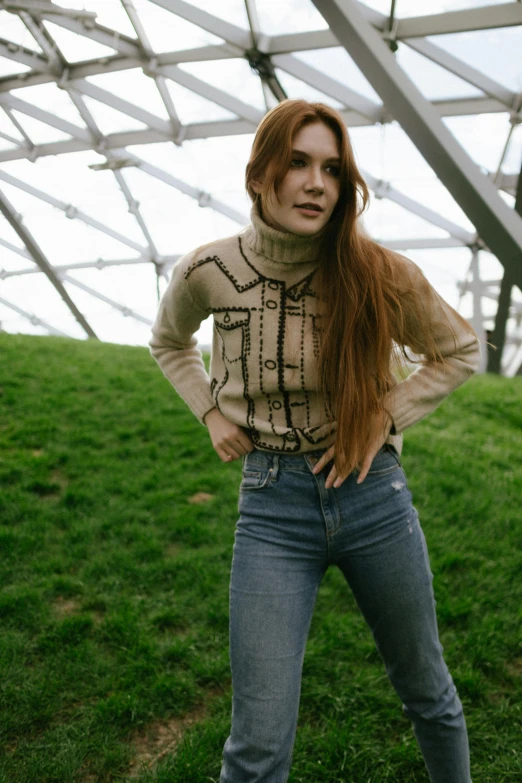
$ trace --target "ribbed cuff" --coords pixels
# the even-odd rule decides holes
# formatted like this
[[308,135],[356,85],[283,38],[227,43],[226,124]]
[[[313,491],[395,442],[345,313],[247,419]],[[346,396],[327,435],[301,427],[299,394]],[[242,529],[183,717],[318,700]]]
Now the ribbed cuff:
[[187,393],[186,401],[189,402],[189,406],[200,422],[200,423],[204,425],[203,416],[216,406],[215,402],[210,392],[210,388],[207,387],[196,389],[191,388],[190,393],[190,398]]
[[202,416],[201,419],[201,423],[205,426],[207,426],[205,420],[205,416],[212,410],[217,409],[217,407],[218,406],[214,405],[206,411]]

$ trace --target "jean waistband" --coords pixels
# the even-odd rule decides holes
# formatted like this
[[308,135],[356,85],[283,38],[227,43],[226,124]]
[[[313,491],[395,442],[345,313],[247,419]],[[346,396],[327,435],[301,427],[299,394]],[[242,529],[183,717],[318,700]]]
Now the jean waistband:
[[248,467],[273,468],[275,474],[279,468],[288,468],[295,470],[309,471],[311,466],[313,467],[328,449],[323,448],[292,454],[281,452],[272,452],[255,449],[242,457],[242,462]]

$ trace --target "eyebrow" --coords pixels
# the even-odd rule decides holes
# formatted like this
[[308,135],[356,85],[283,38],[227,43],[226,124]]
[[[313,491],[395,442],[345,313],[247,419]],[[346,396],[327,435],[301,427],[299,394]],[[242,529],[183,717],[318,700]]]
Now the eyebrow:
[[[305,158],[310,159],[311,157],[309,154],[303,151],[297,149],[293,149],[292,154],[300,155],[301,156]],[[333,162],[340,163],[340,158],[338,157],[331,157],[326,159],[327,162]]]

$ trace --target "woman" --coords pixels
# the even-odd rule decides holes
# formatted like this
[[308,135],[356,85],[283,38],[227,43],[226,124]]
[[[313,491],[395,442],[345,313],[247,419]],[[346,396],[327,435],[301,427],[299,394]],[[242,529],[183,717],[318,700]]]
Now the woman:
[[[357,219],[368,202],[368,190],[357,169],[342,116],[324,104],[287,99],[270,111],[260,123],[246,170],[246,188],[253,202],[250,225],[234,236],[197,249],[179,260],[161,303],[150,344],[154,359],[208,431],[217,454],[223,462],[244,459],[230,586],[230,648],[233,689],[232,729],[224,748],[221,783],[282,783],[288,779],[297,719],[303,656],[318,587],[329,564],[340,567],[372,632],[390,678],[412,722],[432,783],[470,783],[467,734],[462,709],[439,644],[426,545],[400,463],[402,432],[428,414],[479,367],[479,344],[471,327],[439,297],[413,262],[378,245],[363,233]],[[211,371],[208,377],[193,335],[210,312],[214,319]],[[420,367],[406,378],[397,379],[397,359],[407,357],[406,346],[418,355]]]

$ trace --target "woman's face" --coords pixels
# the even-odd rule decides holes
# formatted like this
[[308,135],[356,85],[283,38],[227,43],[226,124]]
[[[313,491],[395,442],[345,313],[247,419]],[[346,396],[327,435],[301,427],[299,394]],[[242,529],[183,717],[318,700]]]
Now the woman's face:
[[[291,163],[278,191],[279,201],[273,196],[262,202],[262,216],[267,224],[278,230],[304,236],[315,234],[323,228],[330,218],[339,198],[340,188],[339,178],[340,158],[339,146],[334,132],[321,121],[303,126],[296,134],[293,141]],[[251,183],[254,191],[260,193],[263,180]]]

